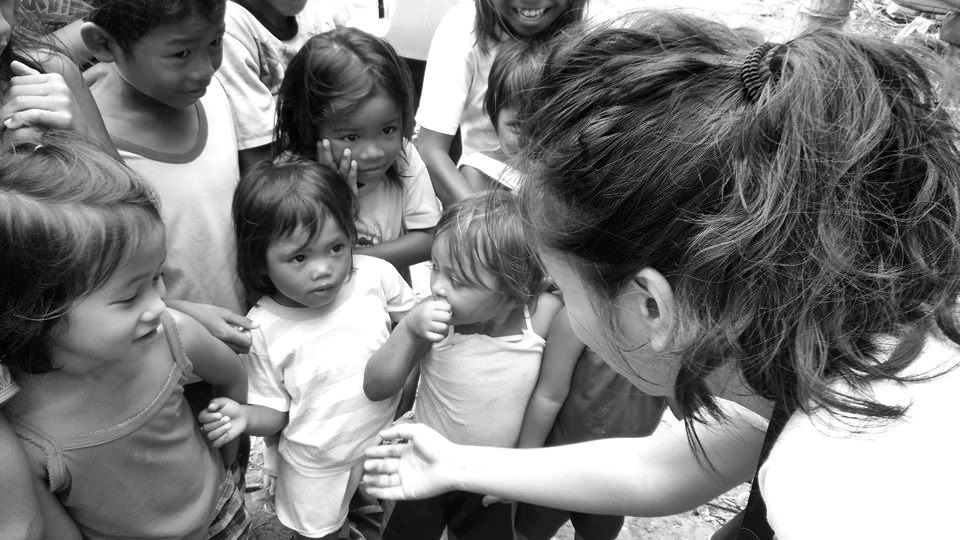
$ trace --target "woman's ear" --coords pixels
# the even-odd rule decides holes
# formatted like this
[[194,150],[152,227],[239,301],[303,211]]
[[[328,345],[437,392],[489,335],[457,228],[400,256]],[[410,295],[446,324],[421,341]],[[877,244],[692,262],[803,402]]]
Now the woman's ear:
[[119,44],[113,38],[110,34],[97,24],[90,22],[86,22],[82,24],[80,31],[81,38],[84,44],[93,56],[100,62],[114,62],[120,52]]
[[649,267],[642,269],[635,274],[627,292],[631,302],[647,328],[651,347],[654,351],[661,352],[667,350],[673,340],[675,330],[677,313],[675,299],[672,288],[666,279],[659,271]]

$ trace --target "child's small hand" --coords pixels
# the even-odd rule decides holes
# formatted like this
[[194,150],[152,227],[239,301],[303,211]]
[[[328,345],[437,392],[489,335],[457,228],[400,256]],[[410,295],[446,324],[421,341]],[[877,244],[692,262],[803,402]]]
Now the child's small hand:
[[335,169],[346,179],[349,185],[356,195],[358,191],[357,172],[357,162],[351,159],[351,150],[348,148],[344,150],[341,158],[338,164],[333,154],[332,145],[328,139],[323,139],[317,143],[317,162]]
[[13,73],[8,91],[3,97],[3,103],[0,109],[0,118],[6,130],[15,130],[26,127],[40,127],[62,129],[82,129],[78,124],[82,118],[72,92],[63,77],[56,73],[42,73],[18,61],[13,61],[10,66]]
[[431,298],[426,298],[417,305],[405,316],[403,320],[413,335],[431,342],[438,342],[447,337],[452,316],[452,308],[448,302]]
[[170,303],[172,307],[186,313],[198,321],[212,335],[227,345],[235,352],[239,354],[244,354],[248,353],[252,344],[251,330],[257,328],[258,324],[250,319],[225,308],[208,304],[197,303],[179,300]]
[[216,398],[197,416],[201,425],[201,429],[207,434],[207,438],[212,441],[214,447],[218,448],[233,440],[243,433],[246,428],[246,416],[241,405],[227,398]]
[[276,475],[270,471],[264,470],[262,472],[262,484],[267,496],[271,498],[275,497],[276,487]]

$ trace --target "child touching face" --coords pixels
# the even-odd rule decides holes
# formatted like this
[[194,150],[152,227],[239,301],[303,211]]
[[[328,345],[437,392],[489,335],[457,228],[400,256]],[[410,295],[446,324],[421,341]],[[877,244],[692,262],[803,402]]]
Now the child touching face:
[[[536,384],[550,324],[559,309],[560,300],[545,291],[545,278],[525,241],[514,196],[506,191],[491,192],[489,201],[481,197],[465,200],[447,209],[438,227],[432,256],[431,297],[418,304],[398,325],[386,346],[371,359],[365,373],[364,390],[371,399],[382,399],[395,393],[415,366],[420,365],[421,375],[415,408],[416,418],[458,442],[513,448],[517,442],[527,403]],[[478,494],[455,492],[422,501],[397,503],[385,528],[384,538],[439,538],[445,526],[458,538],[509,538],[512,534],[511,508],[502,504],[484,507]]]
[[279,521],[303,536],[314,538],[337,534],[347,518],[347,505],[358,487],[363,449],[376,442],[377,432],[392,421],[400,398],[399,391],[377,403],[363,395],[363,373],[368,360],[388,339],[391,325],[416,303],[413,293],[393,267],[383,260],[354,253],[356,199],[345,179],[333,169],[309,160],[295,159],[280,164],[260,163],[239,184],[234,201],[239,273],[250,293],[261,295],[248,316],[259,324],[251,354],[245,357],[251,388],[248,407],[223,399],[214,400],[199,417],[218,446],[244,432],[264,436],[280,433],[278,453],[268,452],[265,473],[276,478],[276,504]]
[[203,539],[209,529],[230,525],[241,535],[247,528],[233,446],[222,449],[223,458],[204,439],[182,394],[182,387],[192,375],[222,387],[226,395],[245,402],[246,381],[239,358],[191,319],[165,309],[161,270],[165,257],[164,230],[153,193],[132,172],[81,140],[46,137],[40,144],[21,145],[0,164],[3,265],[0,320],[22,322],[1,326],[0,340],[21,392],[4,408],[18,436],[33,444],[24,444],[32,468],[49,488],[47,508],[62,508],[86,538],[151,536]]
[[318,159],[323,163],[336,167],[356,185],[359,203],[357,248],[359,253],[384,258],[404,273],[409,265],[424,261],[429,257],[433,227],[439,218],[440,210],[423,162],[409,139],[413,134],[412,88],[409,71],[386,41],[356,29],[343,28],[311,38],[289,64],[280,92],[275,154],[294,155]]

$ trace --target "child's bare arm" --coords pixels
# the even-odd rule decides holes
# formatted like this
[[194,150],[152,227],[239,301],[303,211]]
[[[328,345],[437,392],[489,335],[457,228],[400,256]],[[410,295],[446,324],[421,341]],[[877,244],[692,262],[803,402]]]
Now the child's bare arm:
[[386,260],[399,269],[428,260],[430,256],[433,240],[433,229],[422,229],[410,231],[396,239],[369,246],[354,248],[354,253],[372,256]]
[[69,540],[80,540],[80,532],[63,507],[49,490],[45,482],[46,472],[43,465],[42,451],[34,446],[37,455],[31,462],[4,415],[0,413],[0,484],[3,488],[0,492],[0,538],[16,540],[62,539]]
[[198,322],[212,335],[223,342],[235,352],[242,354],[248,352],[253,342],[249,331],[258,327],[257,323],[243,316],[221,307],[217,306],[174,299],[167,299],[167,306],[187,314]]
[[[184,347],[193,364],[194,374],[213,385],[215,393],[219,396],[228,398],[238,403],[245,404],[247,397],[247,376],[238,356],[222,342],[211,335],[193,318],[172,310],[181,332]],[[231,464],[235,461],[238,443],[234,442],[221,448],[221,453],[226,464]]]
[[447,335],[451,314],[451,307],[447,302],[430,298],[422,301],[409,312],[396,326],[386,342],[372,355],[365,368],[363,388],[367,397],[375,402],[392,397],[400,391],[410,372],[422,356],[428,352],[433,343],[440,341]]
[[428,170],[435,192],[445,207],[474,194],[468,183],[449,156],[449,150],[454,136],[433,131],[425,128],[421,128],[417,138],[417,148]]
[[[37,477],[34,482],[34,488],[43,520],[43,534],[39,537],[48,540],[80,540],[82,537],[78,528],[58,499],[51,493],[44,482]],[[11,538],[6,535],[2,538]]]
[[569,392],[573,372],[579,358],[585,347],[575,335],[570,325],[566,308],[562,308],[552,322],[546,343],[537,384],[527,406],[517,446],[521,448],[539,447],[543,445]]
[[472,192],[476,193],[488,191],[496,188],[498,184],[483,172],[473,166],[465,165],[459,169],[461,173],[466,180],[468,185]]
[[271,150],[270,145],[263,145],[251,148],[238,150],[238,162],[241,177],[245,176],[247,172],[260,162],[271,157]]

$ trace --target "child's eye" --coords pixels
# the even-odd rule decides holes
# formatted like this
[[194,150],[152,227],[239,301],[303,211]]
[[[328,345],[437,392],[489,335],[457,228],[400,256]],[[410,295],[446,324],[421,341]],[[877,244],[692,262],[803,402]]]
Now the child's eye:
[[381,131],[386,135],[392,135],[398,131],[398,128],[394,126],[388,126],[390,127],[386,127]]
[[209,45],[212,47],[220,47],[222,44],[223,39],[222,36],[211,41]]
[[190,50],[185,50],[174,53],[170,56],[180,59],[184,59],[190,56]]
[[291,258],[291,262],[300,263],[302,263],[306,261],[306,256],[302,254],[298,254]]
[[136,293],[131,296],[117,300],[115,303],[123,307],[127,307],[131,305],[137,300],[138,294]]
[[359,138],[359,136],[355,134],[349,134],[351,135],[346,135],[340,138],[342,140],[349,143],[356,142]]
[[344,244],[336,244],[331,248],[331,252],[337,254],[337,253],[341,253],[345,248]]

